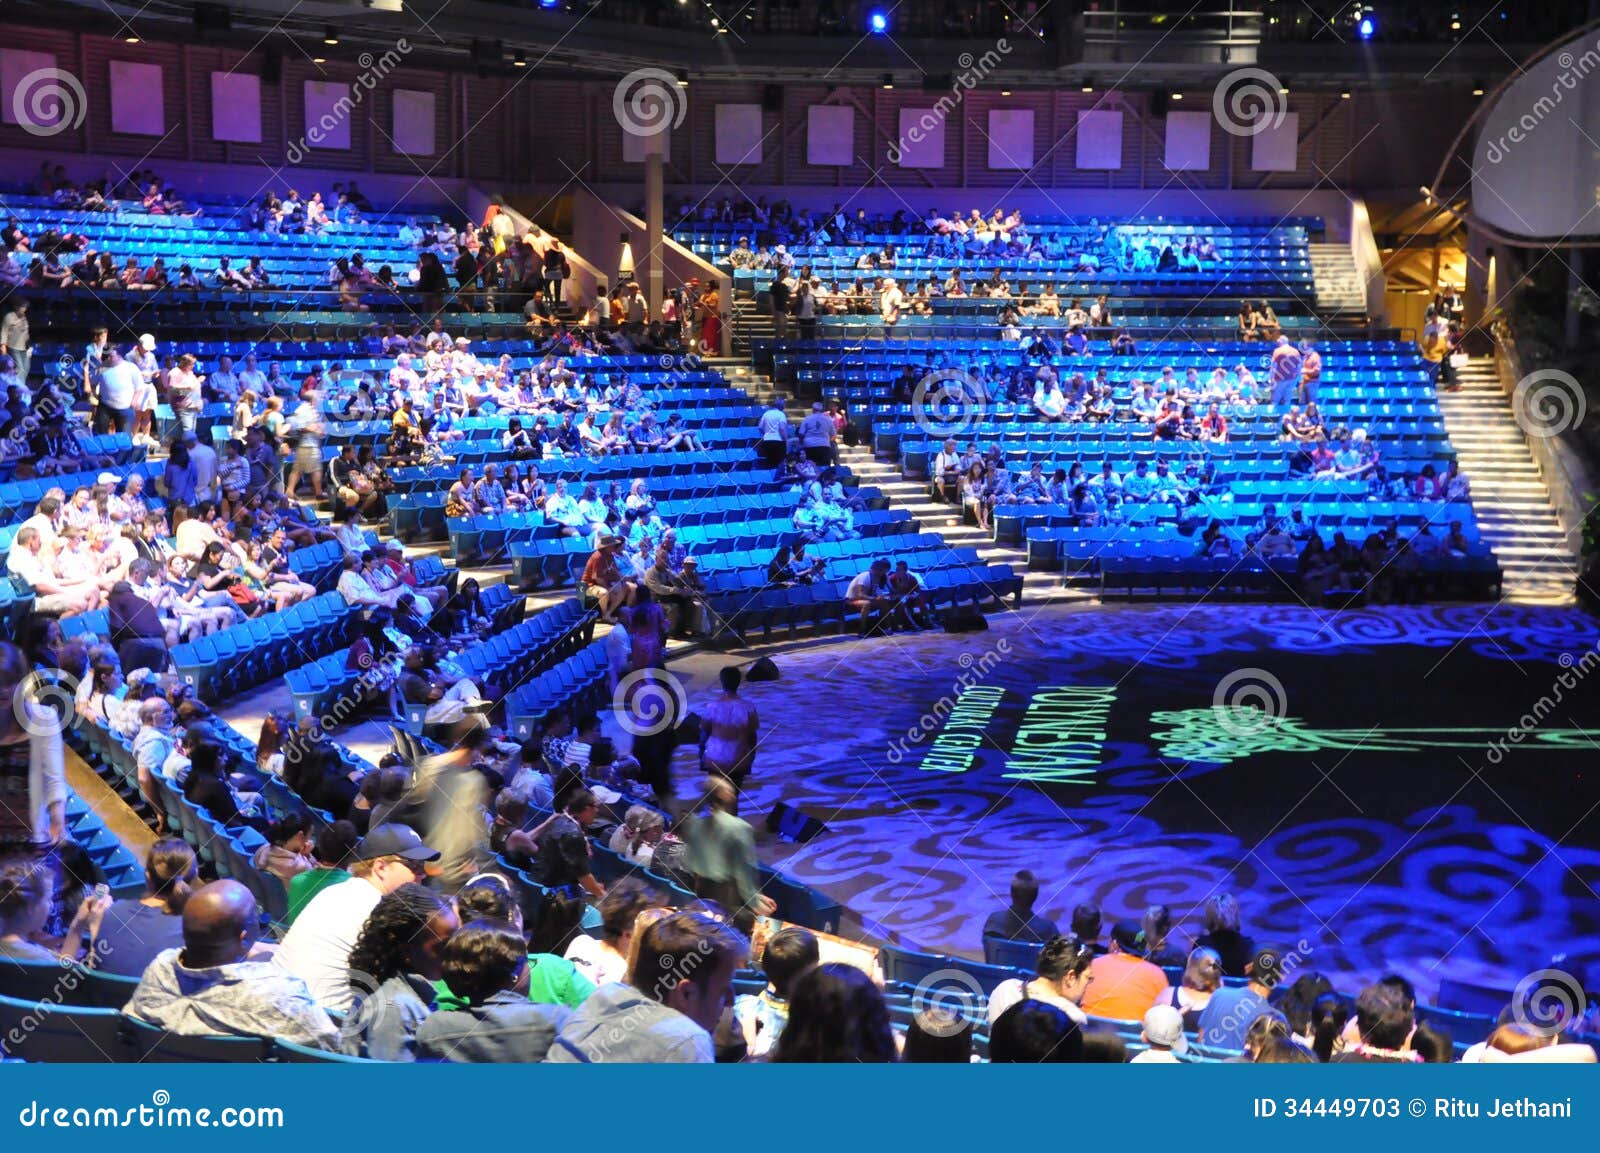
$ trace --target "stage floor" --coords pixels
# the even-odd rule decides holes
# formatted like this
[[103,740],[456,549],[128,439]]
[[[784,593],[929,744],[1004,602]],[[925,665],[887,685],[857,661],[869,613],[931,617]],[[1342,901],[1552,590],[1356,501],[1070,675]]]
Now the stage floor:
[[[1076,903],[1097,902],[1107,924],[1162,901],[1183,921],[1173,940],[1184,947],[1200,929],[1197,912],[1211,893],[1235,893],[1252,936],[1301,951],[1308,969],[1363,977],[1398,970],[1432,998],[1442,977],[1507,988],[1563,952],[1565,968],[1600,966],[1600,668],[1596,619],[1576,609],[1478,605],[1323,612],[1283,606],[1083,606],[999,614],[986,633],[821,641],[774,653],[783,680],[746,688],[762,713],[763,735],[744,812],[756,825],[778,799],[825,822],[828,831],[804,846],[764,838],[763,856],[839,899],[869,926],[910,946],[980,957],[983,918],[1005,904],[1010,873],[1026,866],[1041,878],[1040,910],[1065,926]],[[695,700],[707,696],[725,657],[702,653],[673,664]]]

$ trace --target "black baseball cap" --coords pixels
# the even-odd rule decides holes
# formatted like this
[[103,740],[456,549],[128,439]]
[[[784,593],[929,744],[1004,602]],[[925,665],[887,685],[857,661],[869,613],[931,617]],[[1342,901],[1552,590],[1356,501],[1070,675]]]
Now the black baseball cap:
[[357,861],[369,861],[392,856],[411,861],[426,862],[437,860],[441,855],[439,851],[427,847],[416,832],[405,824],[384,824],[372,829],[358,844],[352,855]]

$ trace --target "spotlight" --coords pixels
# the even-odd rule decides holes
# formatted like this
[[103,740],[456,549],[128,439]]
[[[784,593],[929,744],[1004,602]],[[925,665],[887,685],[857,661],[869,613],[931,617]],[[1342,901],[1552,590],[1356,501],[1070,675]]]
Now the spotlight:
[[867,23],[869,32],[874,35],[886,35],[889,29],[889,15],[884,9],[874,9],[869,13]]
[[1347,100],[1351,99],[1352,95],[1350,91],[1346,90],[1340,92],[1340,96],[1341,100]]
[[1376,33],[1376,23],[1371,14],[1366,14],[1360,20],[1357,27],[1358,36],[1363,40],[1371,40]]
[[1480,85],[1475,85],[1472,91],[1472,96],[1475,98],[1480,98],[1484,96],[1485,92],[1484,88]]
[[1169,100],[1174,101],[1182,101],[1184,97],[1183,93],[1178,92],[1174,92],[1170,94]]
[[125,43],[130,44],[137,44],[141,42],[140,37],[134,35],[125,36]]
[[339,37],[336,29],[330,26],[325,31],[323,39],[323,44],[331,46],[335,46],[339,44]]
[[687,88],[689,85],[689,77],[686,70],[679,70],[676,74],[677,83],[680,88]]
[[547,10],[556,8],[559,6],[560,0],[539,0],[540,7]]
[[315,65],[322,65],[326,63],[326,58],[322,57],[314,57],[311,62]]
[[524,54],[520,52],[516,52],[513,56],[512,63],[514,67],[523,68],[527,66],[527,63]]
[[1093,85],[1086,84],[1081,87],[1081,92],[1085,94],[1092,94],[1095,90]]
[[884,74],[882,80],[881,86],[883,90],[893,90],[894,86],[894,80],[892,74]]
[[1011,90],[1001,90],[1001,97],[1009,97],[1012,95]]

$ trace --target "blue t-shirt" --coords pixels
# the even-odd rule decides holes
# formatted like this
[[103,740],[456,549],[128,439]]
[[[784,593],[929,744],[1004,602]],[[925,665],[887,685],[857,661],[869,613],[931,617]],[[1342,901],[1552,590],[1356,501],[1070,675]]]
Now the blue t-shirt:
[[1200,1040],[1205,1045],[1237,1050],[1243,1050],[1246,1031],[1254,1020],[1273,1011],[1265,999],[1246,987],[1225,986],[1215,991],[1199,1017],[1198,1028]]
[[136,899],[120,899],[112,902],[106,912],[96,941],[95,966],[100,971],[121,976],[140,977],[155,956],[169,948],[183,948],[182,918],[144,904]]

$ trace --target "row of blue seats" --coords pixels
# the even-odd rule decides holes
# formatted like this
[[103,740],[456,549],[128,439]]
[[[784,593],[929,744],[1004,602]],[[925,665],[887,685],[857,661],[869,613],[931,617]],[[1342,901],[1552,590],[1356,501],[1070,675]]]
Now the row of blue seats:
[[[821,584],[773,589],[752,586],[730,595],[721,594],[711,597],[712,607],[745,634],[760,628],[768,640],[779,628],[787,628],[792,638],[804,626],[818,634],[849,629],[860,624],[860,615],[845,602],[846,581],[837,581]],[[931,607],[936,611],[970,605],[981,610],[1020,606],[1023,581],[1008,565],[987,565],[977,562],[927,569],[920,574]]]
[[[339,651],[287,671],[284,679],[290,693],[296,718],[329,717],[335,724],[342,723],[363,704],[379,682],[375,678],[363,686],[372,666],[350,667],[347,652]],[[504,643],[508,638],[507,634],[523,627],[522,618],[525,602],[502,583],[495,583],[481,589],[481,607],[491,619],[491,644]],[[558,618],[553,617],[540,631],[553,627]]]
[[[902,361],[907,355],[944,353],[956,357],[987,356],[1000,362],[1007,356],[1019,359],[1023,356],[1016,346],[991,337],[971,337],[950,341],[912,339],[886,344],[876,342],[864,345],[835,339],[787,340],[778,349],[769,341],[764,347],[794,364],[805,358],[840,357],[847,363],[863,363],[871,359]],[[1161,359],[1156,368],[1171,362],[1176,368],[1184,357],[1206,357],[1215,363],[1220,357],[1227,367],[1241,359],[1258,358],[1271,352],[1271,346],[1261,341],[1248,342],[1235,339],[1202,342],[1174,341],[1160,346]],[[1364,357],[1403,357],[1414,363],[1419,353],[1412,341],[1380,339],[1341,339],[1334,344],[1340,363]],[[1114,357],[1102,352],[1097,357],[1108,365],[1142,363],[1139,357]],[[1079,359],[1087,363],[1096,363],[1096,356]],[[1154,362],[1148,353],[1143,359]]]
[[268,613],[205,637],[173,647],[170,655],[180,677],[204,701],[225,699],[281,675],[284,671],[348,643],[355,613],[340,595],[330,591],[279,612]]
[[[626,484],[637,478],[645,478],[653,485],[663,478],[716,475],[728,466],[744,466],[747,472],[751,455],[747,447],[729,447],[699,452],[671,451],[617,455],[594,459],[573,456],[536,461],[547,486],[564,477],[571,483],[594,483],[602,486],[614,479]],[[458,477],[461,465],[397,466],[386,471],[396,493],[425,492],[448,488]],[[502,465],[518,462],[509,453],[490,460]]]
[[[1263,561],[1258,558],[1170,558],[1106,556],[1099,559],[1099,595],[1105,600],[1120,592],[1130,600],[1143,591],[1157,597],[1190,596],[1208,599],[1221,595],[1258,595],[1273,599],[1294,599],[1300,595],[1297,558],[1289,557]],[[1475,600],[1498,598],[1503,577],[1493,555],[1460,557],[1437,555],[1418,559],[1418,571],[1436,581],[1432,596],[1443,598],[1453,595]],[[1402,576],[1401,569],[1392,569],[1391,577]]]
[[[699,523],[735,517],[740,500],[789,492],[791,487],[777,480],[769,469],[744,469],[727,472],[716,470],[703,477],[651,477],[651,493],[659,502],[670,501],[676,506],[702,507],[708,515],[700,518],[669,517],[663,511],[663,517],[673,523]],[[444,511],[446,496],[444,489],[389,494],[387,501],[390,532],[405,540],[442,540],[446,535]],[[879,495],[868,499],[872,507],[886,507],[886,500]],[[548,484],[554,477],[545,466],[548,462],[537,462]],[[848,490],[851,486],[847,469],[841,469],[841,480]],[[438,484],[447,485],[455,479],[454,474],[438,478]],[[581,473],[568,480],[583,480]],[[878,489],[860,491],[876,494]]]
[[[1114,442],[1092,441],[1078,442],[1065,438],[1058,441],[1007,447],[1002,454],[1010,471],[1026,471],[1036,459],[1051,469],[1082,461],[1090,468],[1106,457],[1168,463],[1176,472],[1191,459],[1215,464],[1225,480],[1236,470],[1250,469],[1263,462],[1287,460],[1299,454],[1295,448],[1278,442],[1260,442],[1217,444],[1210,442],[1153,442],[1162,446],[1152,451],[1149,439]],[[1404,472],[1418,471],[1428,463],[1439,467],[1457,457],[1447,438],[1432,436],[1422,439],[1392,439],[1381,443],[1383,458],[1389,467]],[[943,445],[926,441],[900,447],[899,465],[905,476],[928,477],[932,462]]]
[[[1274,504],[1281,517],[1296,513],[1325,534],[1341,530],[1348,535],[1396,520],[1402,531],[1411,532],[1427,524],[1440,534],[1453,522],[1460,521],[1464,532],[1476,532],[1471,505],[1440,502],[1388,502],[1335,499],[1328,500],[1281,498],[1271,501],[1232,502],[1209,499],[1186,511],[1187,520],[1220,520],[1226,532],[1241,534],[1257,529],[1268,503]],[[1031,558],[1035,539],[1042,543],[1056,538],[1035,535],[1085,528],[1066,506],[998,506],[994,511],[994,535],[996,542],[1016,547],[1027,541]],[[1115,537],[1178,524],[1172,502],[1121,505],[1123,523],[1103,526]]]
[[[549,537],[512,538],[506,547],[512,570],[510,581],[520,589],[531,589],[545,583],[576,583],[593,548],[586,537]],[[782,543],[799,536],[790,517],[781,517],[762,520],[680,527],[677,542],[688,549],[700,548],[696,555],[702,578],[708,580],[729,554],[712,551],[718,543],[737,542],[745,553],[758,549],[768,556]],[[908,510],[890,509],[856,514],[855,525],[863,540],[873,541],[914,531],[915,523]]]

